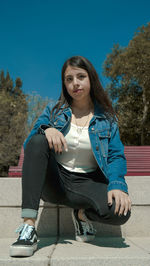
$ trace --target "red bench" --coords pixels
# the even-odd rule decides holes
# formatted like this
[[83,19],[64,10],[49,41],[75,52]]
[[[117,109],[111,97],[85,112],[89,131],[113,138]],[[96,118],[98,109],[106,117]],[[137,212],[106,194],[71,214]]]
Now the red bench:
[[22,168],[24,157],[24,150],[22,146],[21,151],[18,164],[17,166],[10,166],[9,168],[8,177],[22,177]]
[[[127,176],[150,176],[150,146],[125,146],[125,154],[127,161]],[[23,147],[22,147],[19,161],[18,166],[10,166],[8,176],[11,177],[21,177],[22,175],[22,168],[24,156],[24,152]]]
[[127,161],[127,176],[150,176],[150,146],[125,146],[125,154]]

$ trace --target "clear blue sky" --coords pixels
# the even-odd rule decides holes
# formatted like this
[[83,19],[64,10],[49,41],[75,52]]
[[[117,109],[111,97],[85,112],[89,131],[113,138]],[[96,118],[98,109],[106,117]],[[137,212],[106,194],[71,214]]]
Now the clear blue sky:
[[74,55],[81,55],[88,58],[92,63],[96,69],[103,83],[106,84],[106,80],[102,75],[102,65],[108,53],[110,53],[114,44],[118,43],[122,46],[127,46],[129,41],[138,27],[142,25],[146,25],[150,20],[150,0],[86,0],[74,0],[76,1],[67,0],[0,0],[0,70],[8,71],[14,80],[19,76],[23,81],[23,92],[28,93],[35,91],[43,97],[47,96],[50,98],[57,99],[61,91],[61,69],[65,60]]

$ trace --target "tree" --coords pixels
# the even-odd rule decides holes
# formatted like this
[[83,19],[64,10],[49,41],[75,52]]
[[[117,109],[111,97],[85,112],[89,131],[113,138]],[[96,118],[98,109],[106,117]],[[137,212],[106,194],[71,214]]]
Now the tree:
[[28,120],[26,126],[26,136],[28,135],[33,127],[35,122],[46,106],[48,104],[53,104],[54,102],[54,100],[47,97],[43,98],[43,97],[37,94],[35,93],[37,92],[32,92],[32,93],[27,95],[28,109]]
[[104,75],[110,79],[110,82],[107,87],[107,90],[110,96],[115,102],[115,108],[118,114],[120,126],[121,137],[126,145],[150,145],[150,77],[149,72],[150,74],[150,22],[146,25],[139,28],[135,33],[133,39],[129,43],[128,47],[120,47],[119,44],[113,46],[112,53],[108,54],[103,66],[104,72],[103,70]]
[[16,165],[20,154],[21,147],[23,143],[25,136],[25,127],[27,119],[27,106],[26,97],[21,89],[22,85],[22,82],[20,78],[15,79],[15,87],[13,81],[10,76],[8,71],[5,78],[4,71],[0,71],[0,108],[1,112],[0,115],[1,119],[0,136],[0,176],[7,176],[9,167],[11,165]]

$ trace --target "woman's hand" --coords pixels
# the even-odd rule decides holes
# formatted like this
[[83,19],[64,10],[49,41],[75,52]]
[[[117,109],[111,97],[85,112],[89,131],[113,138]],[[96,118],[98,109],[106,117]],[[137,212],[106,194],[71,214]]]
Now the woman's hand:
[[116,205],[115,208],[115,214],[118,213],[118,215],[124,214],[126,217],[126,215],[129,209],[130,211],[131,209],[131,201],[128,194],[120,190],[116,189],[117,190],[112,190],[108,192],[108,206],[110,202],[110,205],[112,205],[112,198],[116,199],[115,200]]
[[59,154],[63,152],[62,147],[64,146],[65,151],[68,151],[67,144],[67,143],[62,133],[56,129],[54,128],[48,128],[45,130],[45,134],[49,144],[50,149],[54,148],[54,149],[56,153],[58,152]]

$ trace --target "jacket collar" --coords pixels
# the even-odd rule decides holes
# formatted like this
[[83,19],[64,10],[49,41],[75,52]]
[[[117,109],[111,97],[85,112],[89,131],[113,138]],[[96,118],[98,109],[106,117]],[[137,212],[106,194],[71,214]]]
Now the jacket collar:
[[[96,100],[95,98],[94,103],[94,116],[100,118],[106,118],[106,115],[105,115],[102,107]],[[71,117],[72,111],[70,107],[67,107],[63,110],[68,117]],[[63,108],[64,104],[63,106],[60,108]]]

